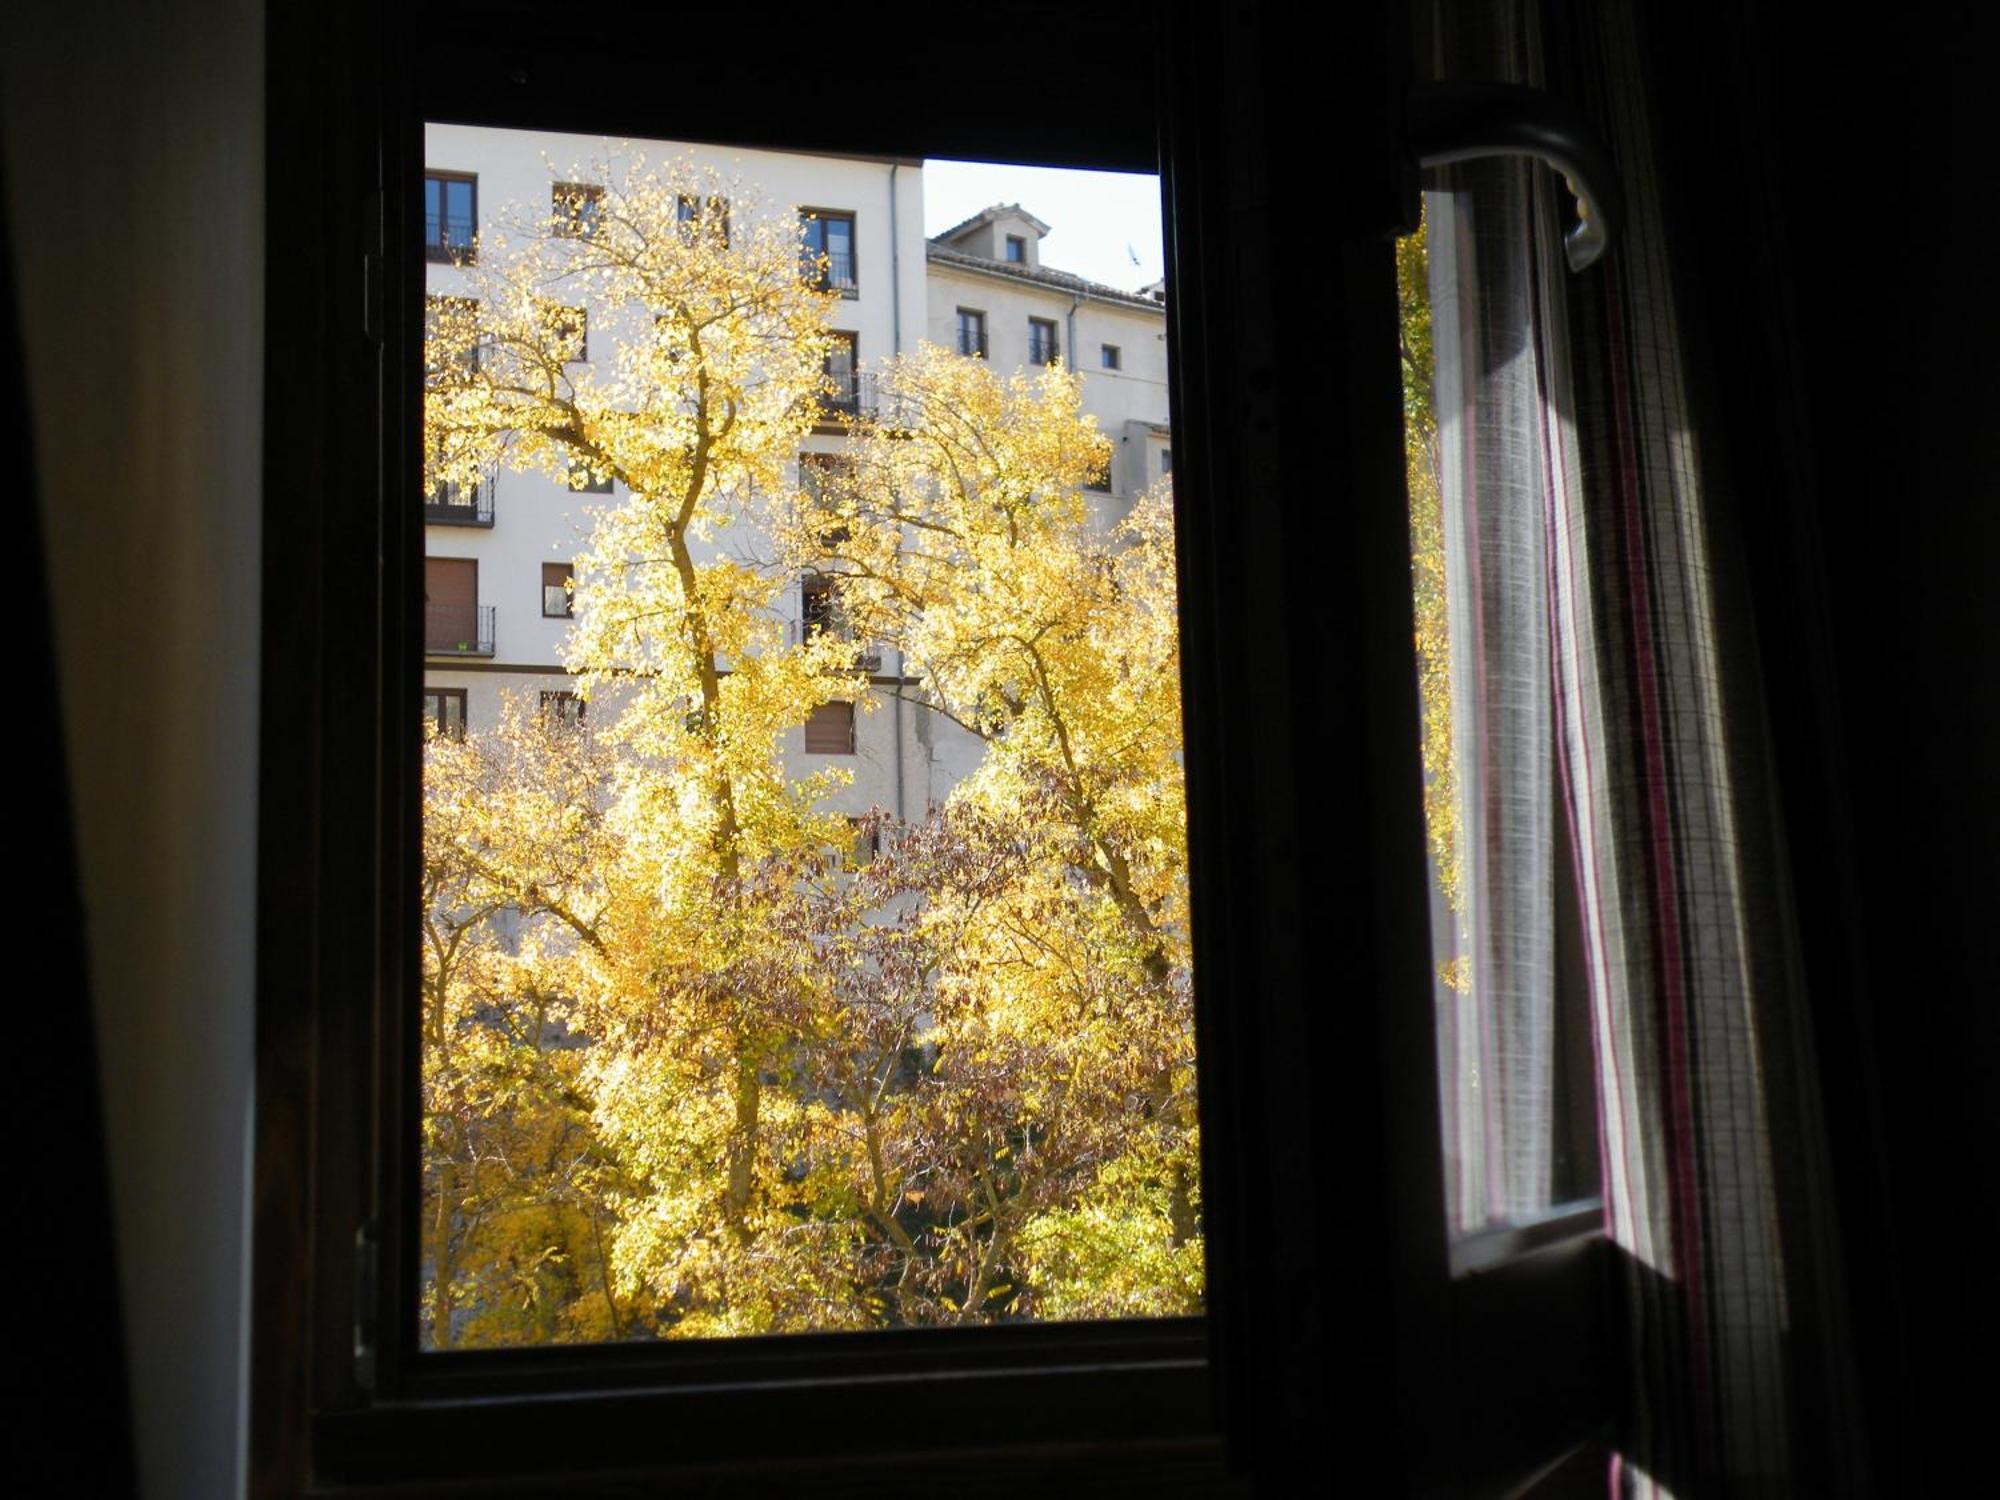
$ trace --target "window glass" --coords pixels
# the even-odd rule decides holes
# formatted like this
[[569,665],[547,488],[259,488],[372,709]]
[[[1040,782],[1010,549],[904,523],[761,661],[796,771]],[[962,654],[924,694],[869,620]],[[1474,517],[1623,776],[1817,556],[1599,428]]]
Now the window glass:
[[1030,317],[1029,322],[1029,360],[1031,364],[1045,365],[1053,363],[1058,356],[1056,325],[1054,320]]
[[820,287],[851,295],[858,291],[854,250],[854,220],[852,215],[810,210],[801,214],[802,260],[809,273]]
[[1423,228],[1397,244],[1405,381],[1405,430],[1428,846],[1447,1225],[1457,1236],[1526,1223],[1598,1192],[1594,1079],[1574,861],[1560,792],[1540,446],[1510,434],[1539,434],[1543,416],[1532,362],[1491,359],[1487,344],[1518,342],[1532,275],[1515,242],[1524,247],[1525,166],[1484,163],[1462,192],[1427,192]]
[[424,693],[423,714],[425,733],[453,740],[463,739],[466,728],[466,690],[459,688],[436,688],[427,686]]
[[573,612],[569,582],[572,569],[570,563],[545,563],[540,567],[543,597],[542,613],[546,618],[569,618]]
[[986,358],[988,351],[985,312],[959,308],[956,312],[956,349],[962,355]]
[[[429,148],[490,184],[493,250],[476,265],[437,263],[428,365],[425,492],[448,495],[504,470],[511,504],[455,558],[427,557],[426,652],[480,656],[476,732],[426,743],[419,1333],[426,1349],[1190,1315],[1205,1297],[1171,486],[1136,462],[1134,494],[1103,502],[1119,432],[1167,430],[1165,383],[1121,382],[1115,409],[1057,360],[1071,295],[1002,271],[988,216],[976,250],[933,260],[927,239],[989,207],[923,222],[952,166],[661,145],[432,125]],[[909,193],[888,256],[929,283],[850,299],[857,214],[798,205],[877,202],[891,181]],[[478,560],[500,556],[504,612],[537,558],[546,628],[502,633],[479,593]],[[1146,228],[1113,219],[1065,226],[1115,258],[1076,274],[1143,280],[1126,257]],[[1165,331],[1159,302],[1112,290],[1136,348]],[[1030,343],[989,359],[985,305],[999,294]]]
[[551,187],[551,231],[560,237],[586,239],[595,233],[603,201],[603,187],[594,184],[556,183]]
[[838,413],[852,416],[859,411],[862,398],[862,385],[859,368],[858,335],[852,332],[836,331],[831,333],[822,365],[826,383],[825,399],[828,406]]
[[430,260],[464,264],[472,261],[477,230],[476,199],[476,178],[462,174],[430,174],[424,181],[426,254]]

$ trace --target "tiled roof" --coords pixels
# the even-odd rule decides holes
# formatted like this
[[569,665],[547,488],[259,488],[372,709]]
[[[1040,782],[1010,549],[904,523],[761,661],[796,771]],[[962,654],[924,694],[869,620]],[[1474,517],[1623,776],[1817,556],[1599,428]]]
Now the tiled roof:
[[1165,311],[1160,301],[1150,296],[1118,289],[1064,271],[1014,262],[1003,262],[953,249],[938,243],[939,236],[932,239],[926,247],[928,261],[1009,279],[1013,279],[1092,298],[1156,312]]
[[989,223],[1001,217],[1011,215],[1021,217],[1036,227],[1039,234],[1046,235],[1051,227],[1024,209],[1017,203],[993,205],[935,236],[931,237],[933,241],[947,241],[978,225]]

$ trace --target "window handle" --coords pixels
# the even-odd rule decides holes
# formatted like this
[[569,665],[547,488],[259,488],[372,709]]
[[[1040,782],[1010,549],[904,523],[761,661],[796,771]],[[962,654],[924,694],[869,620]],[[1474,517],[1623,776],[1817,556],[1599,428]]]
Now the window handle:
[[1420,168],[1500,155],[1528,155],[1540,158],[1558,171],[1576,200],[1578,222],[1565,235],[1566,255],[1571,271],[1581,271],[1597,261],[1616,237],[1623,222],[1622,188],[1609,150],[1595,129],[1569,103],[1541,91],[1516,85],[1447,83],[1412,85],[1406,101],[1407,140]]

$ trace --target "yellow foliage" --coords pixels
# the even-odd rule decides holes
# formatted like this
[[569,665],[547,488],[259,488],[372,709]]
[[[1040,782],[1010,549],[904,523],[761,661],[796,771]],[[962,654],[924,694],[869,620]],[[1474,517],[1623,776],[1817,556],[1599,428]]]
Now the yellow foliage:
[[[884,418],[856,424],[850,464],[800,488],[794,458],[823,409],[830,295],[800,276],[796,219],[684,165],[655,174],[637,165],[612,173],[585,235],[562,217],[481,244],[478,301],[433,304],[426,414],[428,481],[467,483],[501,462],[619,486],[576,559],[567,664],[598,711],[587,733],[517,710],[493,734],[426,746],[426,1248],[437,1342],[715,1335],[1199,1307],[1201,1265],[1172,509],[1165,482],[1112,527],[1093,516],[1083,490],[1110,455],[1068,372],[1010,376],[928,346],[880,371]],[[856,873],[824,857],[854,835],[823,803],[835,779],[789,775],[780,740],[829,697],[877,704],[840,631],[795,640],[780,626],[783,593],[806,567],[830,577],[853,635],[899,648],[918,703],[983,740],[985,759],[924,825],[884,829],[884,854]],[[1085,1286],[1122,1242],[1132,1258],[1095,1303]],[[751,562],[716,545],[725,533],[767,538],[772,557]],[[577,364],[575,307],[586,305],[592,363]]]

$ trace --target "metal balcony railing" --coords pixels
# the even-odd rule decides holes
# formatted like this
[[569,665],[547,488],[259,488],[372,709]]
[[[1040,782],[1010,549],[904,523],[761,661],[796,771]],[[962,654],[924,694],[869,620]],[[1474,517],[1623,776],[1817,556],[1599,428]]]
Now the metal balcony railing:
[[425,500],[425,520],[427,524],[490,527],[494,524],[495,479],[489,477],[472,487],[451,483],[441,484],[430,491]]
[[852,419],[874,415],[878,404],[876,379],[873,372],[833,370],[826,373],[830,388],[822,397],[824,406],[838,419]]
[[983,358],[988,357],[988,336],[983,330],[978,331],[962,328],[957,332],[957,352],[964,356]]
[[[829,632],[840,640],[852,640],[852,629],[836,610],[832,616],[809,617],[789,622],[788,640],[795,645],[806,644]],[[878,642],[857,643],[851,665],[853,671],[872,674],[882,670],[883,649]]]
[[854,257],[851,252],[827,251],[825,269],[818,279],[822,289],[839,291],[844,293],[857,291]]
[[426,213],[426,260],[470,264],[473,259],[474,222],[469,216],[444,216]]
[[427,602],[425,606],[425,653],[431,655],[472,656],[493,656],[495,652],[495,607],[463,604]]

